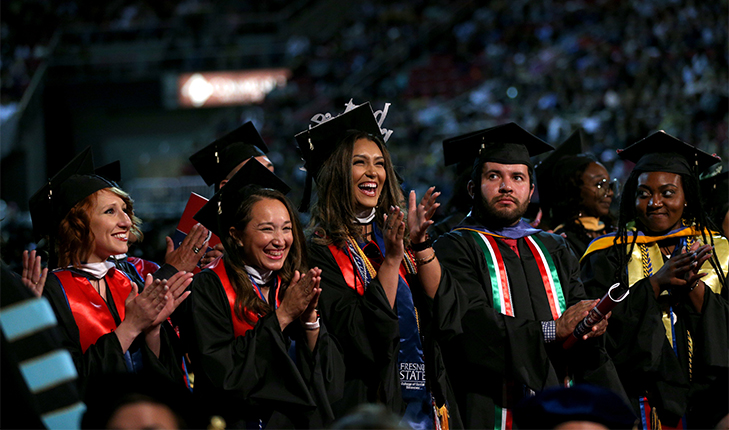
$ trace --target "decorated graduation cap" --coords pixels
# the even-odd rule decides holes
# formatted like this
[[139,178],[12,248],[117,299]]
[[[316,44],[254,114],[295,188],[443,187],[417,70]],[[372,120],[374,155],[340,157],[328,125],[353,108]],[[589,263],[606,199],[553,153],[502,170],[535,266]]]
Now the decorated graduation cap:
[[514,423],[523,429],[539,429],[554,428],[560,424],[572,421],[582,421],[599,423],[611,429],[631,429],[637,418],[631,407],[627,404],[615,393],[605,388],[588,384],[577,384],[571,387],[551,387],[519,403],[514,409]]
[[244,165],[196,214],[192,217],[221,238],[225,237],[225,232],[236,223],[235,216],[240,204],[245,197],[255,190],[265,188],[274,189],[286,194],[290,191],[290,187],[253,157]]
[[446,165],[462,162],[470,162],[477,160],[479,164],[485,162],[495,162],[503,164],[524,164],[533,168],[530,158],[554,149],[552,146],[511,121],[510,123],[473,132],[443,140],[444,161]]
[[75,157],[30,198],[29,203],[34,232],[37,238],[47,234],[53,236],[60,222],[74,206],[88,196],[102,189],[115,186],[110,181],[95,174],[90,146]]
[[246,160],[252,157],[264,156],[268,152],[268,148],[253,123],[249,121],[210,144],[188,158],[208,186],[218,184],[228,176],[233,169]]
[[386,143],[393,131],[381,128],[391,103],[386,103],[383,110],[374,113],[369,102],[359,105],[354,105],[351,98],[343,113],[334,117],[328,113],[315,115],[311,120],[315,125],[311,126],[306,130],[294,135],[304,160],[307,176],[303,199],[299,210],[304,212],[308,210],[311,193],[311,181],[316,178],[323,165],[342,142],[347,133],[354,130],[368,133],[381,139]]
[[709,154],[688,143],[682,141],[660,130],[622,150],[618,150],[618,154],[621,159],[632,161],[636,164],[633,170],[637,172],[654,172],[658,171],[679,174],[692,174],[696,175],[722,160],[718,156]]

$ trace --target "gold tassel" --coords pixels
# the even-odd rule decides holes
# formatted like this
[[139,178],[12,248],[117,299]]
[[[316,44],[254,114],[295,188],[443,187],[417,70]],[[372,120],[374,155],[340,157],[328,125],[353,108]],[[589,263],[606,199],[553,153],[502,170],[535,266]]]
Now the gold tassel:
[[651,430],[661,430],[661,424],[656,411],[655,407],[651,406],[651,410],[650,415],[651,423],[650,428],[651,426]]
[[443,406],[437,409],[438,418],[440,422],[442,430],[449,430],[449,416],[447,406],[444,404]]

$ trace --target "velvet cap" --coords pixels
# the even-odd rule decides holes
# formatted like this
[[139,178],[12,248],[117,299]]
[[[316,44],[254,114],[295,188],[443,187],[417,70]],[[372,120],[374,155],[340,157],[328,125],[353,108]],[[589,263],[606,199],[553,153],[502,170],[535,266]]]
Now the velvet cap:
[[537,155],[553,150],[553,147],[541,139],[530,133],[515,123],[512,122],[450,138],[443,141],[443,149],[445,166],[461,162],[472,162],[476,160],[481,163],[490,161],[505,164],[524,164],[533,168],[530,158]]
[[569,137],[552,152],[535,166],[535,173],[539,198],[539,202],[546,207],[550,207],[553,199],[553,193],[558,192],[560,183],[573,173],[573,167],[587,159],[586,156],[578,156],[586,153],[587,147],[583,129],[579,128],[572,133]]
[[718,156],[709,154],[688,143],[682,141],[660,130],[622,150],[618,150],[618,154],[621,159],[631,161],[635,163],[634,171],[643,172],[665,172],[679,174],[698,174],[722,160]]
[[219,237],[223,238],[228,229],[236,223],[235,216],[241,202],[253,190],[264,188],[274,189],[286,194],[290,191],[290,187],[253,157],[246,163],[196,214],[192,217]]
[[59,224],[72,208],[83,199],[101,189],[116,186],[106,179],[95,174],[91,150],[89,146],[67,164],[29,199],[29,203],[34,233],[37,238],[55,233]]
[[611,429],[631,429],[637,417],[630,406],[625,403],[617,394],[605,388],[588,384],[577,384],[571,387],[552,387],[522,401],[514,408],[514,422],[521,429],[549,429],[566,422],[575,421],[585,421],[599,423]]
[[203,148],[188,158],[208,186],[220,183],[241,163],[250,158],[264,155],[268,152],[268,148],[253,123],[249,121]]
[[118,184],[121,179],[121,173],[120,160],[115,161],[107,164],[97,168],[95,168],[95,174],[113,183]]

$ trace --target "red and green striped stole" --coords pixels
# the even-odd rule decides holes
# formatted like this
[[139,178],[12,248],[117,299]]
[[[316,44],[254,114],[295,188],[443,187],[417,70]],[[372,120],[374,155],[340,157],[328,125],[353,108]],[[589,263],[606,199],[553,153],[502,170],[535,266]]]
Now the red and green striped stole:
[[[515,316],[512,296],[508,276],[500,250],[494,236],[484,232],[468,229],[476,242],[482,250],[489,272],[494,308],[504,315]],[[542,242],[536,235],[524,237],[527,245],[534,257],[538,267],[549,303],[552,316],[554,320],[559,318],[566,308],[564,296],[555,264],[551,256]],[[512,410],[495,405],[495,413],[494,430],[512,429]]]
[[[514,313],[510,286],[503,259],[494,236],[486,233],[469,230],[483,252],[489,270],[494,307],[506,316],[515,316]],[[545,289],[553,319],[557,320],[566,309],[565,301],[556,267],[551,256],[542,242],[537,236],[525,236],[525,240],[536,261]]]

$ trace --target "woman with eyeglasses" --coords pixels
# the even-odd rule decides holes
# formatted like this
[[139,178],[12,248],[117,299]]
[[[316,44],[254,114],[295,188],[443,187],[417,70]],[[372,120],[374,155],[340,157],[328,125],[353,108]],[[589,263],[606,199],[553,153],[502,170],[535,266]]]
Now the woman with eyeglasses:
[[[562,156],[551,169],[551,179],[546,186],[551,187],[549,207],[554,233],[564,235],[578,258],[583,255],[589,243],[595,238],[614,231],[613,220],[610,214],[610,208],[617,191],[617,181],[611,179],[607,170],[591,153]],[[545,188],[541,186],[540,193]]]

